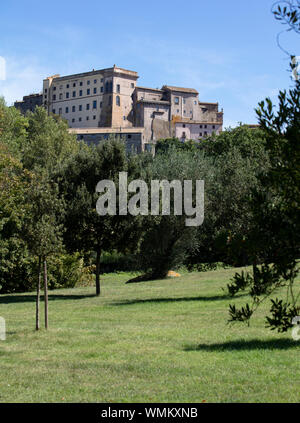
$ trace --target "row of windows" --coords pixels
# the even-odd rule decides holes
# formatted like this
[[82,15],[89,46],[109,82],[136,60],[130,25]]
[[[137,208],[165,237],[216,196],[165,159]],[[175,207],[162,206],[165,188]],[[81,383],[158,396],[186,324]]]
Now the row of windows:
[[[174,99],[174,103],[176,104],[180,104],[179,103],[180,98],[179,97],[175,97]],[[186,104],[186,99],[183,98],[183,104]],[[197,101],[195,100],[194,99],[194,104],[197,105]]]
[[[203,127],[203,125],[199,125],[199,128],[202,129]],[[181,126],[184,128],[187,126],[184,124]],[[215,125],[212,125],[212,129],[215,129]],[[204,126],[205,130],[207,127],[206,123]]]
[[[180,112],[180,111],[178,108],[177,111],[178,115]],[[194,111],[190,110],[190,114],[194,113],[192,112]],[[183,113],[186,114],[186,110],[184,110]]]
[[[65,98],[68,99],[70,98],[70,93],[68,92],[65,93]],[[86,95],[90,95],[91,94],[91,90],[89,89],[86,90]],[[75,98],[76,96],[76,91],[73,91],[72,94],[72,98]],[[63,95],[64,94],[60,93],[58,98],[61,100],[63,99]],[[53,93],[52,100],[55,101],[57,97],[55,93],[54,95]],[[97,94],[97,89],[96,86],[93,90],[93,94]],[[79,90],[79,96],[83,96],[83,90]],[[104,86],[100,87],[100,93],[103,93],[103,87]],[[45,97],[46,99],[46,96]]]
[[[182,134],[182,138],[186,138],[186,134],[183,130]],[[204,131],[204,136],[207,136],[208,135],[207,131]],[[199,136],[202,137],[203,135],[202,131],[201,133],[200,131]]]
[[[72,118],[71,122],[74,123],[76,122],[76,119],[74,118]],[[82,117],[79,117],[78,120],[78,122],[82,122]],[[96,115],[93,115],[93,120],[96,120],[97,116],[96,118]],[[88,116],[86,116],[86,121],[88,121],[90,117]],[[123,116],[123,120],[126,120],[126,116]]]
[[[87,85],[90,85],[91,80],[88,80],[86,81]],[[80,81],[79,84],[79,86],[83,86],[83,81]],[[70,84],[65,84],[67,89],[70,88]],[[53,91],[56,91],[57,87],[58,86],[53,86]],[[95,84],[99,81],[96,79],[93,80],[94,84]],[[76,87],[76,82],[75,82],[72,84],[71,85],[74,87]],[[63,89],[63,85],[61,85],[60,84],[59,89]],[[103,82],[103,78],[101,78],[100,80],[101,84]],[[47,93],[47,88],[43,91],[46,93]]]
[[[100,88],[100,92],[103,93],[105,88],[105,93],[112,93],[113,87],[113,85],[112,81],[108,81],[105,83],[105,87],[102,86]],[[120,94],[120,86],[118,83],[116,86],[116,92]],[[86,91],[88,96],[89,94],[90,96],[91,90],[89,87]],[[93,87],[93,93],[96,94],[97,92],[97,87]],[[79,90],[79,96],[82,96],[83,90]],[[45,98],[48,90],[46,89],[45,89],[44,92]],[[74,92],[72,94],[74,98],[76,95],[76,91],[72,91]],[[53,86],[53,91],[56,91],[57,86]],[[70,88],[70,84],[67,84],[66,87],[67,89]],[[56,98],[56,94],[53,95],[53,100],[57,99]],[[69,98],[69,94],[67,91],[66,96],[66,98]],[[134,83],[131,83],[131,88],[134,88]],[[76,83],[73,83],[73,88],[76,87]],[[87,85],[89,85],[89,81],[87,81]],[[78,85],[82,86],[82,82]],[[60,93],[59,96],[62,96],[62,93]],[[60,86],[61,90],[63,86]],[[103,79],[101,79],[102,83]]]
[[[97,109],[97,102],[95,99],[92,104],[92,108],[95,109]],[[118,95],[116,98],[116,105],[119,106],[120,106],[120,98]],[[71,112],[76,112],[76,107],[77,106],[73,105],[71,110],[73,111]],[[90,110],[90,105],[88,102],[86,105],[86,110]],[[78,107],[78,111],[82,111],[83,109],[82,105],[79,105]],[[65,108],[65,113],[69,113],[69,108],[67,105]],[[52,113],[56,114],[56,109],[52,109]],[[63,113],[62,112],[62,108],[59,108],[59,114]],[[111,95],[109,98],[109,105],[111,105]],[[99,105],[101,109],[103,104],[101,101],[99,104]]]
[[[76,121],[76,119],[74,118],[72,118],[72,123],[75,123]],[[82,121],[82,117],[79,117],[78,120],[80,123]],[[93,115],[93,120],[96,120],[96,115]],[[89,120],[89,116],[86,116],[86,120],[88,121]]]

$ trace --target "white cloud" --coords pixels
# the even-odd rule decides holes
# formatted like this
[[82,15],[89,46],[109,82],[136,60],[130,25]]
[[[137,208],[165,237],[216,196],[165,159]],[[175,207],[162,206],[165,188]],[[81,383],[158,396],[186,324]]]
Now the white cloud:
[[42,92],[43,79],[50,73],[46,69],[39,65],[36,59],[31,58],[19,59],[18,60],[13,57],[6,57],[6,78],[4,81],[0,81],[0,95],[4,97],[8,105],[12,105],[17,100],[22,100],[22,96],[32,93]]

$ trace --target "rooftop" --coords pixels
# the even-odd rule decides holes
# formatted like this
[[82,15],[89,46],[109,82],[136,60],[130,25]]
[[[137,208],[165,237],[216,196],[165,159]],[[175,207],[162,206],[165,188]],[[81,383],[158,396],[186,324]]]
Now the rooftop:
[[178,87],[165,85],[161,88],[163,89],[171,91],[182,92],[197,94],[199,94],[198,91],[192,88],[190,88]]
[[101,75],[105,73],[112,72],[124,73],[131,76],[138,78],[138,73],[134,71],[128,70],[119,67],[113,66],[114,67],[97,70],[93,69],[92,71],[74,74],[63,76],[61,76],[58,74],[45,78],[45,80],[49,79],[53,79],[56,81],[61,81],[70,79],[81,78],[87,76],[91,76],[101,74]]

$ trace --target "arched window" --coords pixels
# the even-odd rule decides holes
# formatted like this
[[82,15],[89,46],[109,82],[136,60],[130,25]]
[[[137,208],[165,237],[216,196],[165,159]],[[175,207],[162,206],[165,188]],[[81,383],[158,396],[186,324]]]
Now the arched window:
[[120,96],[116,96],[116,105],[119,106],[120,106]]

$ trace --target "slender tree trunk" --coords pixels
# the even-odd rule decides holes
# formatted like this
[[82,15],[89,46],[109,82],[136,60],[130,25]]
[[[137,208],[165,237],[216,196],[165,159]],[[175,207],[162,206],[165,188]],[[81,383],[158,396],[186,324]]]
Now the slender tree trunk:
[[48,291],[47,272],[47,266],[46,257],[44,257],[44,263],[43,261],[44,267],[44,274],[43,272],[44,280],[44,292],[45,318],[45,328],[48,329]]
[[41,278],[41,258],[39,255],[38,262],[38,282],[37,287],[36,306],[36,330],[39,330],[40,326],[39,318],[40,300],[40,296]]
[[101,253],[101,249],[99,249],[97,250],[96,261],[96,295],[99,296],[100,296],[100,263]]

